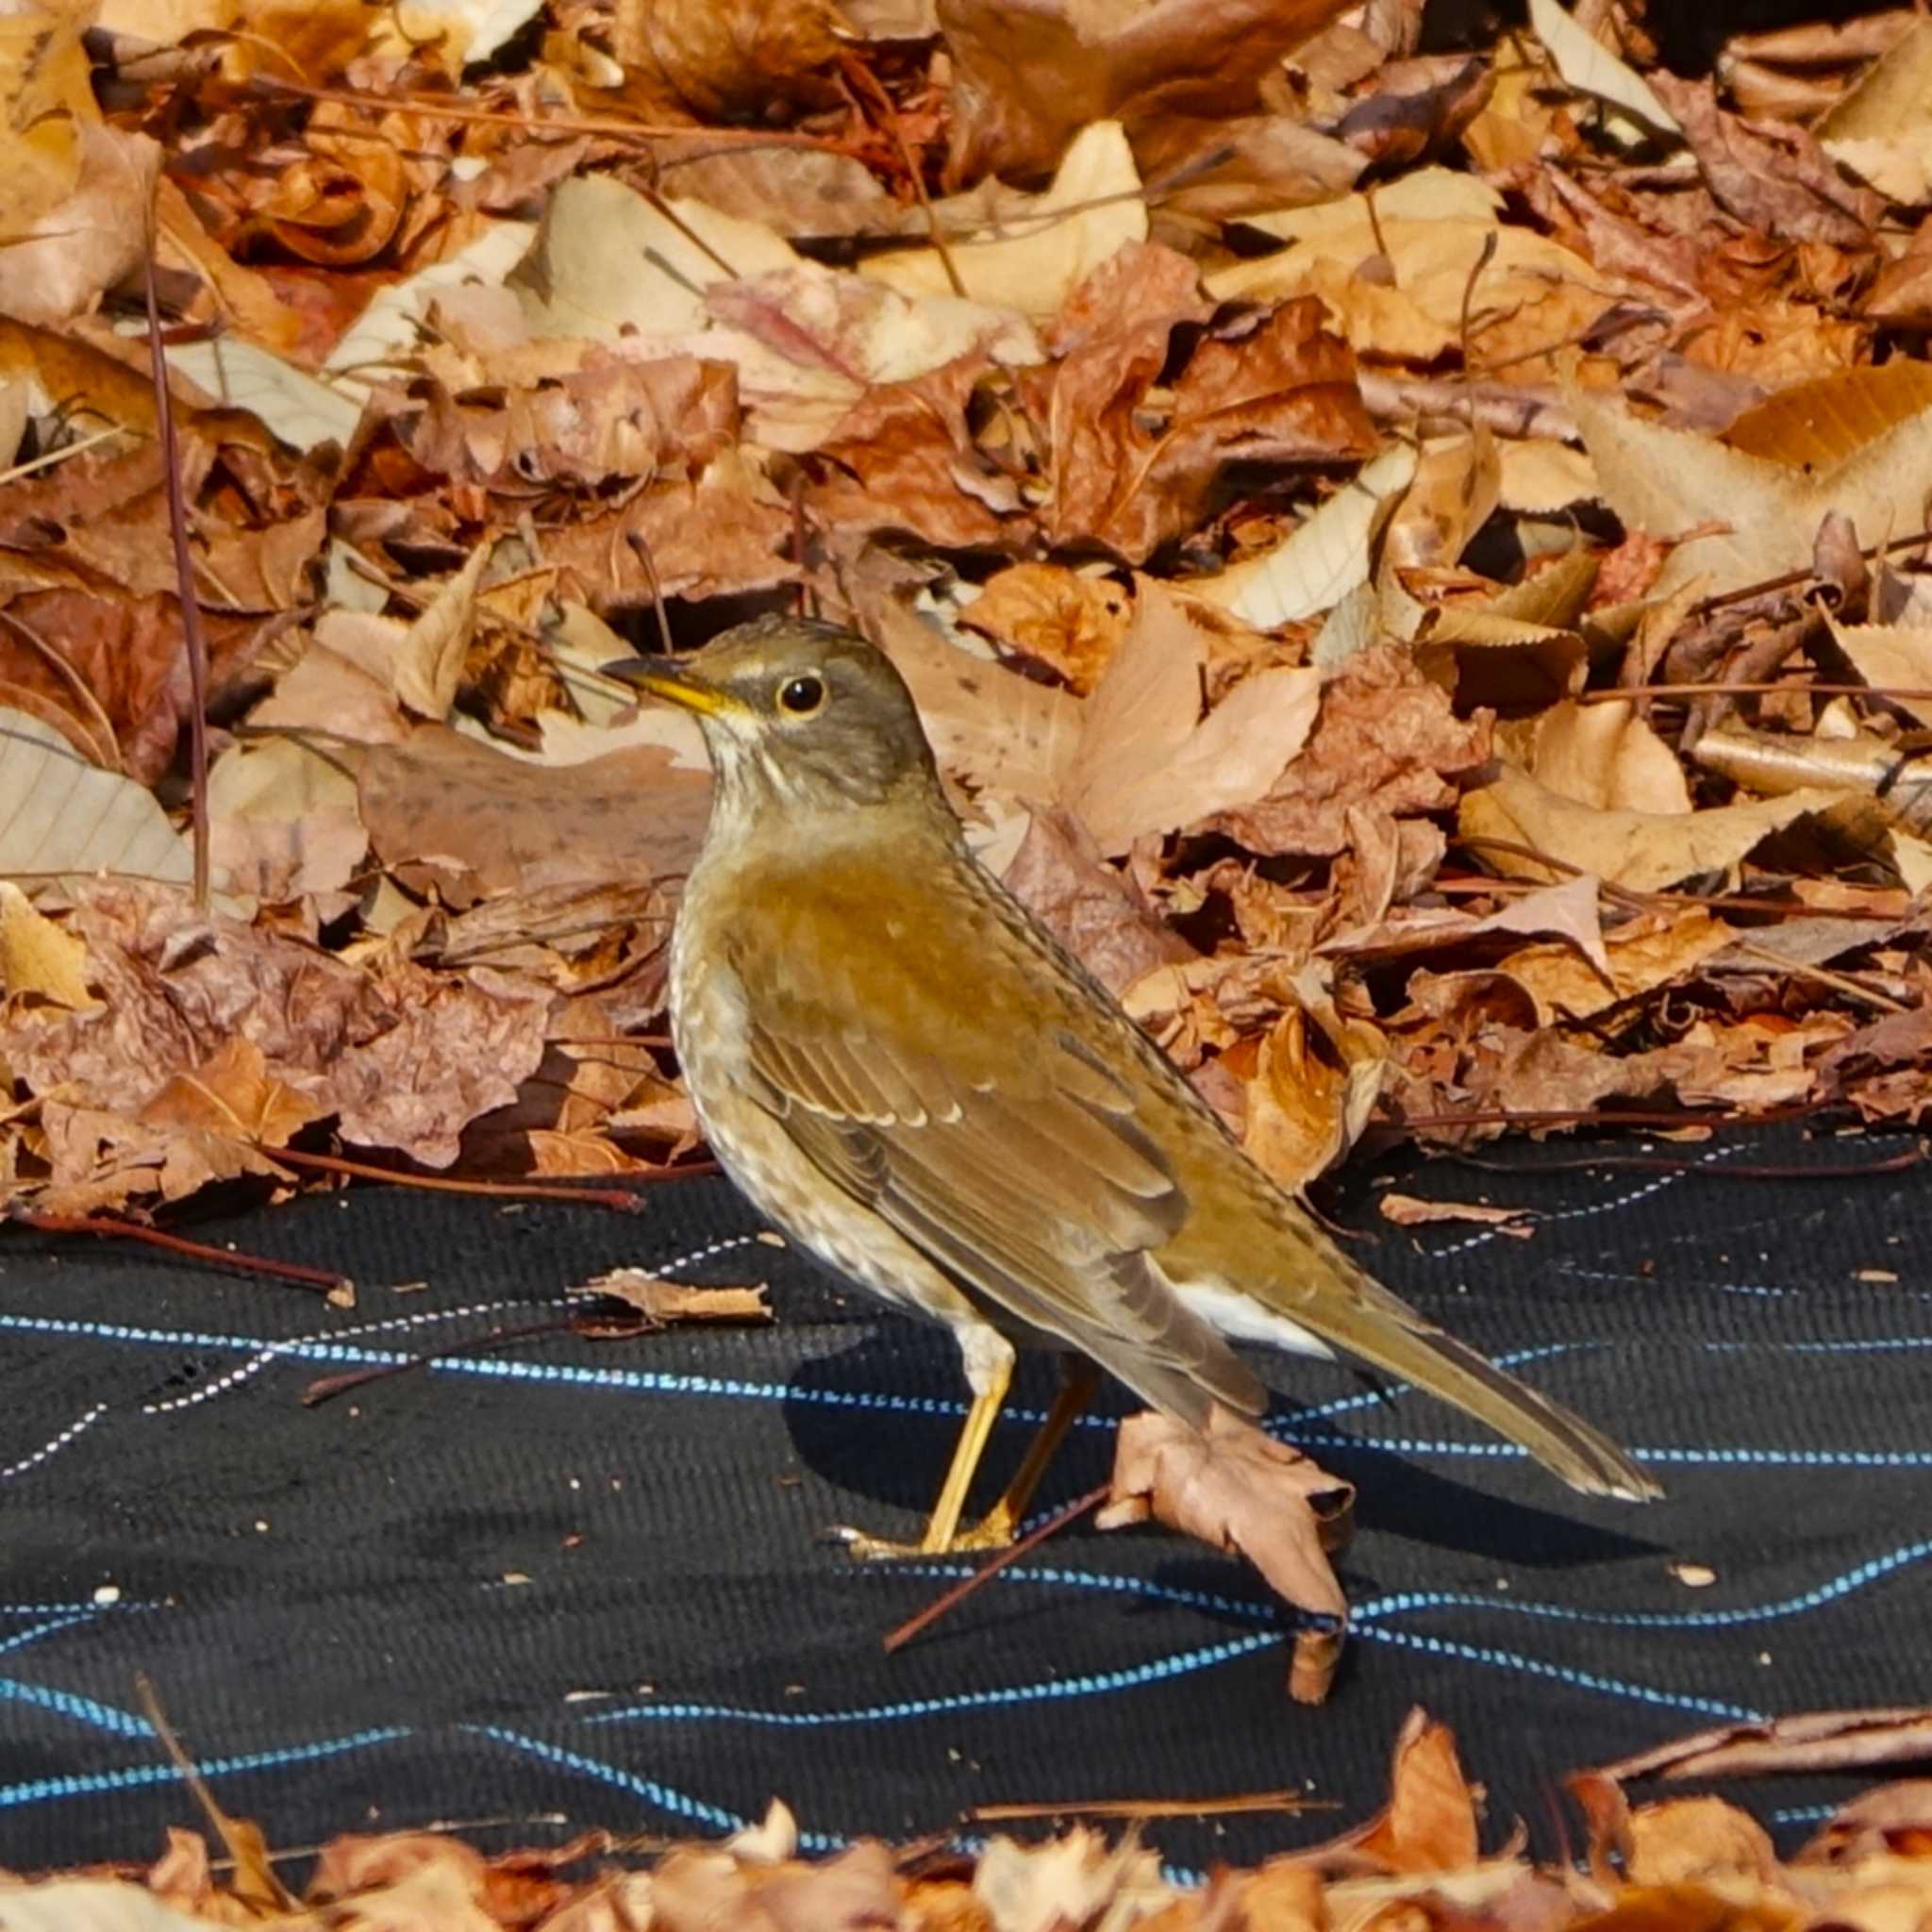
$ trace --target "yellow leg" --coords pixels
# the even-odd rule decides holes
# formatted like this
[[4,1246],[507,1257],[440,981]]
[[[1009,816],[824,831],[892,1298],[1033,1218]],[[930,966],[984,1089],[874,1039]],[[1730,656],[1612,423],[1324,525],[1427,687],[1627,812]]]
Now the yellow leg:
[[916,1545],[898,1543],[855,1532],[841,1532],[850,1553],[862,1559],[942,1555],[954,1547],[959,1518],[978,1465],[1010,1384],[1012,1363],[1009,1352],[993,1365],[991,1385],[974,1398],[924,1538]]
[[954,1534],[949,1548],[955,1552],[996,1550],[1009,1546],[1035,1493],[1069,1429],[1086,1410],[1099,1386],[1100,1373],[1084,1356],[1063,1355],[1060,1358],[1060,1384],[1056,1398],[1006,1491],[976,1524]]
[[974,1399],[924,1536],[918,1544],[898,1543],[851,1531],[841,1532],[851,1553],[863,1560],[993,1550],[1009,1546],[1038,1487],[1071,1425],[1081,1416],[1099,1386],[1099,1372],[1084,1357],[1061,1356],[1061,1387],[1007,1489],[980,1522],[963,1530],[958,1527],[972,1481],[1006,1394],[1010,1374],[1002,1375],[996,1387]]

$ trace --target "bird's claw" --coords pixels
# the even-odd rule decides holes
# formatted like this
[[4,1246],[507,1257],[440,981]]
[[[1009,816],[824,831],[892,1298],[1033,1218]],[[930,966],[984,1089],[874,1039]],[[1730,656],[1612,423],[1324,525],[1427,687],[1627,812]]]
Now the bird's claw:
[[1016,1530],[1010,1514],[997,1507],[979,1522],[958,1531],[944,1543],[933,1543],[929,1539],[915,1542],[904,1542],[878,1537],[848,1525],[831,1525],[825,1533],[827,1538],[843,1545],[850,1556],[857,1561],[927,1559],[996,1551],[1010,1546]]

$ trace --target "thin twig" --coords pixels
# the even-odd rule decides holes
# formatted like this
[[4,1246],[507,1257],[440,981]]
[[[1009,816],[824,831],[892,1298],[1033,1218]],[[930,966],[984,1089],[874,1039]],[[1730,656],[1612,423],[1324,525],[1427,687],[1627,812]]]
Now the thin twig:
[[399,1361],[376,1364],[313,1379],[303,1391],[300,1400],[304,1407],[313,1407],[357,1389],[435,1365],[439,1361],[487,1353],[505,1346],[550,1335],[575,1332],[579,1324],[575,1314],[457,1341]]
[[1341,1801],[1313,1799],[1292,1787],[1208,1799],[1148,1799],[1074,1803],[1001,1803],[971,1807],[965,1816],[973,1823],[1002,1823],[1072,1816],[1081,1816],[1141,1822],[1168,1819],[1340,1810]]
[[895,103],[878,78],[848,51],[840,63],[849,85],[856,85],[858,92],[869,94],[888,134],[895,147],[914,192],[925,215],[929,236],[954,295],[963,299],[969,295],[925,186],[922,171],[906,139]]
[[1921,702],[1932,700],[1932,688],[1804,681],[1749,682],[1705,681],[1623,687],[1581,693],[1575,701],[1583,705],[1684,696],[1739,694],[1859,695]]
[[341,88],[325,88],[257,75],[248,81],[247,92],[358,107],[388,115],[403,110],[425,118],[511,127],[534,134],[554,133],[593,136],[630,144],[671,140],[714,142],[722,148],[798,147],[846,155],[852,152],[849,142],[792,131],[662,125],[588,117],[532,115],[456,106],[445,98],[408,94],[385,94]]
[[[144,1224],[95,1216],[65,1215],[26,1208],[10,1208],[7,1219],[40,1232],[57,1235],[85,1234],[107,1239],[127,1239],[203,1262],[290,1281],[338,1295],[353,1291],[351,1280],[336,1272],[261,1257],[194,1241]],[[269,1158],[282,1158],[282,1150],[274,1150]]]
[[900,1649],[1013,1562],[1083,1515],[1098,1507],[1110,1492],[1110,1486],[1101,1486],[1069,1504],[933,1601],[925,1608],[891,1630],[880,1641],[888,1655]]
[[[615,1188],[604,1189],[567,1183],[547,1185],[534,1179],[516,1184],[473,1181],[417,1174],[318,1153],[279,1148],[272,1151],[272,1158],[347,1177],[372,1180],[425,1191],[499,1198],[559,1200],[604,1207],[628,1214],[640,1211],[642,1204],[635,1194]],[[641,1183],[685,1177],[687,1170],[666,1170],[640,1172],[631,1178]]]
[[210,905],[210,857],[207,743],[208,658],[192,561],[188,543],[188,515],[182,489],[178,447],[158,307],[156,280],[157,217],[151,200],[145,213],[144,291],[152,374],[181,622],[189,667],[191,698],[190,742],[193,901],[197,911],[206,914]]

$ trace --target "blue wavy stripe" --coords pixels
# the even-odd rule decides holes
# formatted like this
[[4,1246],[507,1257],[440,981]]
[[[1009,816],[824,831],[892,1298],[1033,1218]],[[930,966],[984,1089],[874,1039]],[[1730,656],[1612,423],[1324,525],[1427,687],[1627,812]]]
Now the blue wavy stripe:
[[[795,1387],[788,1383],[487,1357],[455,1357],[427,1363],[432,1373],[491,1379],[666,1393],[812,1403],[819,1406],[958,1418],[965,1410],[958,1399]],[[391,1367],[414,1363],[418,1357],[402,1351],[308,1340],[278,1341],[203,1331],[177,1331],[0,1314],[0,1330],[67,1335],[153,1346],[242,1350],[334,1365]],[[1932,1451],[1785,1450],[1687,1445],[1633,1449],[1639,1460],[1725,1466],[1885,1469],[1932,1468]],[[1373,1448],[1397,1454],[1457,1457],[1521,1457],[1525,1453],[1510,1443],[1420,1438],[1353,1437],[1296,1432],[1291,1422],[1285,1431],[1294,1441],[1319,1447]],[[1864,1344],[1766,1342],[1766,1348],[1812,1352],[1862,1348]],[[1007,1421],[1038,1421],[1040,1411],[1008,1411]],[[1094,1424],[1107,1427],[1112,1419],[1101,1417]]]
[[1768,1714],[1753,1708],[1697,1694],[1674,1691],[1611,1677],[1491,1646],[1475,1645],[1376,1624],[1359,1627],[1358,1634],[1366,1640],[1527,1675],[1558,1681],[1591,1691],[1631,1701],[1739,1722],[1763,1723]]
[[1932,1540],[1910,1544],[1862,1563],[1799,1595],[1764,1604],[1707,1610],[1661,1611],[1591,1610],[1498,1594],[1426,1591],[1403,1592],[1367,1602],[1353,1613],[1355,1627],[1395,1615],[1450,1607],[1466,1607],[1597,1625],[1681,1629],[1718,1628],[1774,1620],[1813,1611],[1932,1556]]
[[[184,1781],[184,1772],[171,1760],[92,1773],[40,1778],[0,1787],[0,1810],[61,1798],[87,1797]],[[285,1768],[412,1736],[408,1727],[385,1727],[366,1730],[337,1739],[197,1761],[195,1768],[204,1777]],[[138,1720],[126,1720],[138,1725],[142,1735],[152,1736],[151,1727]]]
[[62,1717],[119,1735],[147,1738],[153,1736],[152,1727],[146,1721],[125,1711],[75,1692],[24,1682],[17,1679],[0,1677],[0,1703],[14,1703],[48,1710]]
[[1181,1677],[1288,1641],[1286,1632],[1275,1629],[1108,1672],[838,1710],[783,1710],[721,1704],[668,1703],[632,1706],[586,1716],[585,1724],[594,1727],[641,1722],[716,1721],[799,1730],[914,1720],[929,1716],[1108,1695]]

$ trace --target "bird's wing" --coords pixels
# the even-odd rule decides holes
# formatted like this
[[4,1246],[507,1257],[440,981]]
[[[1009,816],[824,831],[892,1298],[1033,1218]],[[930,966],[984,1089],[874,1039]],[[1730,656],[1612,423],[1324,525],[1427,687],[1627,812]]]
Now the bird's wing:
[[[770,901],[726,942],[741,981],[753,987],[746,1043],[755,1091],[829,1181],[875,1211],[957,1279],[1022,1320],[1083,1350],[1158,1407],[1201,1422],[1210,1395],[1249,1413],[1264,1406],[1265,1392],[1215,1332],[1184,1306],[1147,1257],[1173,1238],[1190,1210],[1170,1162],[1138,1120],[1134,1091],[1041,999],[1037,972],[1053,978],[1053,965],[1014,952],[1011,927],[991,916],[976,958],[937,958],[935,935],[905,928],[896,946],[854,931],[834,894],[792,915]],[[942,923],[955,944],[963,937],[951,919]]]

